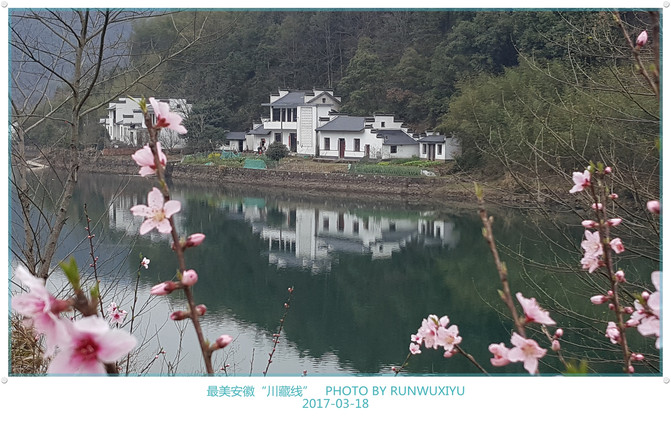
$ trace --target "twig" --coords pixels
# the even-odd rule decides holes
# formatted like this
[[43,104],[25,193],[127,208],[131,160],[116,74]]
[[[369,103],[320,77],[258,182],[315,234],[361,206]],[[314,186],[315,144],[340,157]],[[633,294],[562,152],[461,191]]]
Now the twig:
[[263,375],[266,376],[271,363],[272,363],[272,357],[276,350],[277,345],[279,342],[280,335],[284,324],[285,319],[288,313],[289,307],[290,309],[290,304],[294,289],[293,287],[288,288],[289,296],[287,300],[284,305],[285,311],[280,321],[280,325],[277,333],[273,334],[274,341],[273,346],[271,353],[269,353],[269,357],[268,362],[266,368],[263,372]]

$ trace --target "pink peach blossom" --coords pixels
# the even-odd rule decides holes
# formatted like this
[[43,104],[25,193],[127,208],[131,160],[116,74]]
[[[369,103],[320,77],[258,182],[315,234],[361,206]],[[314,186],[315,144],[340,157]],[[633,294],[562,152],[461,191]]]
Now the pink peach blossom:
[[198,280],[198,276],[195,270],[191,269],[189,270],[185,270],[182,275],[181,280],[182,284],[186,286],[190,286],[194,285],[197,281]]
[[115,309],[115,310],[110,313],[109,318],[111,323],[116,323],[121,324],[125,318],[127,314],[127,312],[118,308]]
[[420,347],[419,345],[414,343],[410,343],[409,348],[410,353],[414,355],[422,353],[421,352]]
[[490,358],[490,363],[491,362],[493,366],[504,366],[510,363],[508,356],[510,349],[505,347],[504,343],[497,344],[489,344],[489,351],[495,356],[492,358]]
[[603,250],[600,238],[600,235],[598,231],[592,232],[588,230],[585,230],[585,240],[581,241],[581,246],[585,251],[585,256],[599,256],[603,254]]
[[133,215],[146,217],[140,228],[140,234],[145,234],[155,228],[161,233],[169,233],[173,230],[168,219],[181,210],[181,202],[174,200],[164,201],[163,195],[158,188],[153,187],[151,192],[148,193],[148,206],[144,205],[135,205],[130,209]]
[[456,345],[457,345],[462,341],[462,337],[458,336],[458,325],[452,325],[448,328],[442,327],[438,328],[437,337],[437,344],[438,344],[444,347],[445,351],[452,351]]
[[602,295],[591,296],[590,301],[595,305],[600,305],[605,303],[608,302],[609,298],[608,296]]
[[217,338],[215,342],[217,348],[223,348],[229,345],[233,340],[233,339],[230,335],[224,334]]
[[58,314],[65,309],[64,301],[58,300],[49,293],[45,287],[45,280],[32,275],[25,267],[19,265],[14,272],[17,278],[21,281],[22,285],[29,288],[29,292],[20,294],[13,297],[11,303],[13,310],[29,319],[29,322],[38,333],[45,335],[46,348],[45,353],[48,357],[53,354],[56,346],[66,334],[63,324],[64,320],[59,318]]
[[148,269],[148,266],[151,260],[145,257],[144,257],[141,262],[141,265],[146,269]]
[[158,284],[152,287],[149,294],[160,296],[168,294],[177,288],[177,286],[174,282],[170,281],[166,281]]
[[661,271],[654,271],[651,275],[651,279],[656,291],[648,295],[642,295],[646,305],[641,304],[637,299],[634,303],[635,311],[631,316],[631,326],[636,326],[640,334],[644,336],[657,336],[656,346],[659,350],[660,346],[660,283]]
[[180,124],[183,120],[179,114],[171,112],[168,103],[158,101],[154,98],[150,96],[149,101],[153,109],[156,116],[156,121],[155,128],[168,128],[176,131],[181,134],[183,134],[187,132],[186,128]]
[[137,344],[135,337],[124,331],[117,329],[111,329],[103,319],[97,316],[90,316],[68,323],[66,327],[68,336],[59,344],[60,350],[52,360],[47,370],[48,374],[101,374],[105,373],[104,363],[112,363],[129,353]]
[[610,323],[609,321],[606,330],[606,337],[610,338],[611,343],[616,344],[619,342],[620,338],[620,332],[615,323],[611,321]]
[[511,338],[511,343],[514,347],[509,351],[508,358],[511,362],[524,362],[524,368],[531,374],[536,374],[538,366],[538,359],[543,358],[548,350],[540,348],[535,340],[530,339],[526,339],[514,332]]
[[625,248],[620,238],[615,238],[610,241],[610,246],[613,251],[617,254],[619,254],[625,251]]
[[648,201],[646,205],[648,210],[652,213],[656,214],[660,214],[661,212],[661,205],[659,201],[657,200],[650,200],[652,201]]
[[601,267],[601,260],[596,256],[586,255],[586,256],[582,258],[580,262],[582,265],[582,269],[588,269],[589,273],[591,273],[596,270],[600,265]]
[[622,219],[620,218],[611,218],[613,219],[609,219],[607,222],[609,226],[618,226],[622,221]]
[[616,281],[620,283],[626,282],[625,274],[623,270],[618,270],[617,272],[616,270],[615,277]]
[[522,307],[526,317],[526,322],[534,322],[547,325],[554,325],[557,323],[549,317],[549,312],[541,308],[537,303],[535,298],[526,299],[519,291],[516,296]]
[[201,233],[196,233],[189,236],[186,241],[186,247],[192,247],[199,246],[204,241],[205,237],[205,235]]
[[552,341],[551,347],[553,351],[558,351],[561,349],[560,342],[556,339]]
[[432,348],[437,349],[438,345],[437,342],[437,338],[438,328],[442,326],[439,319],[436,315],[430,315],[422,321],[422,326],[418,330],[417,335],[422,338],[423,341],[426,348]]
[[[131,156],[140,167],[139,175],[144,177],[155,173],[156,169],[155,158],[149,145],[145,145],[143,148],[137,151]],[[161,149],[161,143],[157,141],[156,146],[159,156],[160,164],[165,167],[168,159]]]
[[645,45],[647,43],[648,37],[647,31],[643,30],[639,35],[636,40],[636,46],[640,48],[641,47]]
[[577,172],[573,172],[572,177],[574,184],[573,188],[568,192],[573,193],[582,191],[586,187],[590,186],[590,182],[591,176],[589,170],[585,170],[584,173]]

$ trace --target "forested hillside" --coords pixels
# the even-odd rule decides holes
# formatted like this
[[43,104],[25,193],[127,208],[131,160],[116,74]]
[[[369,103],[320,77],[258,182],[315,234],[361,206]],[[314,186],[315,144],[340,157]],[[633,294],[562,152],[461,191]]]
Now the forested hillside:
[[[261,106],[277,88],[299,89],[332,88],[343,100],[342,112],[360,115],[391,113],[418,133],[431,129],[459,137],[464,151],[458,165],[463,169],[482,169],[503,164],[520,168],[545,162],[568,170],[582,166],[591,158],[624,159],[647,172],[655,172],[658,159],[655,148],[660,122],[659,98],[641,73],[624,33],[633,39],[643,30],[649,30],[652,40],[638,51],[644,68],[655,78],[654,14],[648,12],[578,11],[475,11],[453,10],[411,11],[220,11],[191,10],[132,21],[128,67],[138,71],[185,43],[185,35],[202,33],[197,42],[162,65],[130,91],[136,95],[185,98],[194,106],[187,125],[189,143],[198,147],[202,142],[221,143],[227,131],[249,130],[265,111]],[[101,94],[114,88],[113,79],[98,89]],[[94,114],[85,123],[95,129],[96,119]],[[84,130],[85,136],[98,137],[98,132]],[[49,122],[44,128],[58,127]],[[614,16],[621,16],[621,27]]]

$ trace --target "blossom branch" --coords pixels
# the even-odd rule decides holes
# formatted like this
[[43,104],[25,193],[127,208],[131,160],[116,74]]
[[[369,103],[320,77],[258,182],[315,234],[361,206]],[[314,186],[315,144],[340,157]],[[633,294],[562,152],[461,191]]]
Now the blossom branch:
[[[149,147],[153,156],[155,172],[159,182],[164,202],[170,202],[170,192],[165,179],[165,168],[161,157],[160,148],[158,140],[158,128],[154,126],[143,99],[141,106],[143,106],[144,117],[149,135]],[[198,313],[190,313],[189,316],[196,332],[207,373],[212,376],[214,372],[211,360],[211,352],[210,347],[205,338],[199,320]],[[177,257],[180,275],[187,270],[184,257],[184,245],[180,240],[176,228],[173,217],[169,215],[168,220],[171,229],[170,231],[173,241],[173,248]],[[195,310],[196,306],[192,291],[191,286],[184,286],[184,291],[187,301],[189,310]],[[160,117],[159,111],[155,108],[155,114]]]
[[286,316],[287,316],[294,289],[293,287],[288,288],[289,296],[287,300],[284,304],[285,311],[280,321],[280,325],[277,333],[273,334],[273,347],[271,353],[269,353],[269,357],[268,362],[264,371],[263,370],[263,375],[266,376],[271,363],[272,363],[272,358],[276,350],[277,344],[279,344],[279,340],[281,332],[282,331]]
[[493,218],[488,216],[484,205],[483,192],[481,187],[476,182],[475,187],[479,205],[479,213],[483,226],[482,233],[488,244],[494,259],[495,263],[503,289],[501,297],[511,313],[517,331],[521,336],[526,337],[525,329],[519,317],[515,307],[509,286],[507,268],[504,263],[500,260],[493,234],[492,224]]

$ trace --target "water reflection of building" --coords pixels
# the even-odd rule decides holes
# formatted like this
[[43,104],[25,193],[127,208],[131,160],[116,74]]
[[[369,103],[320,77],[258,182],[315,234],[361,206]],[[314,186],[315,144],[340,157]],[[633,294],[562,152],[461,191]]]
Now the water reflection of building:
[[314,272],[329,271],[336,254],[340,252],[370,255],[372,259],[382,259],[389,258],[413,241],[428,246],[441,246],[454,247],[458,243],[459,237],[452,222],[433,219],[430,214],[420,214],[416,217],[372,215],[363,215],[347,211],[329,210],[313,208],[280,206],[268,208],[263,201],[246,200],[233,204],[224,204],[224,208],[233,217],[243,219],[252,224],[252,230],[267,242],[267,250],[269,263],[282,267],[299,267],[309,269]]
[[[138,204],[147,205],[147,197],[146,193],[140,194],[131,193],[127,194],[120,194],[112,196],[108,204],[107,210],[110,229],[121,232],[133,235],[139,233],[140,224],[144,221],[142,217],[135,216],[131,213],[130,208]],[[152,241],[156,241],[165,239],[165,234],[161,234],[154,229],[145,235],[149,237]],[[178,232],[186,232],[178,214],[173,218]],[[183,206],[185,201],[184,196],[173,193],[172,199],[179,200]]]

